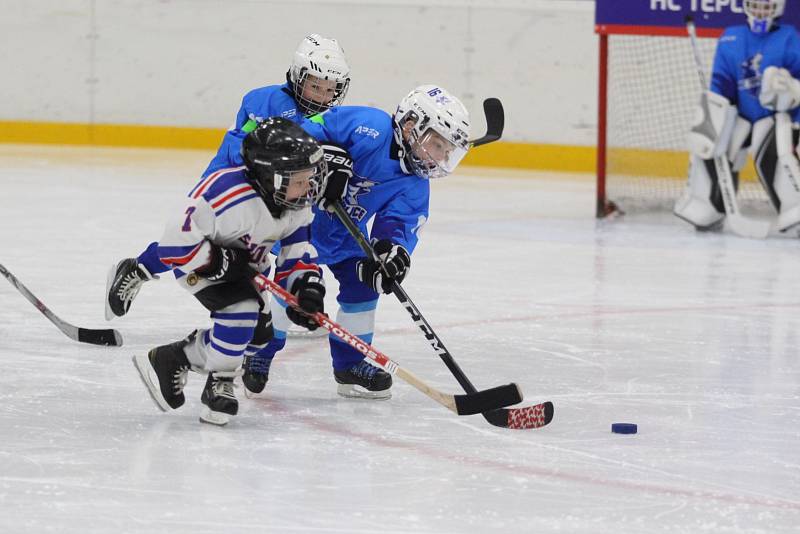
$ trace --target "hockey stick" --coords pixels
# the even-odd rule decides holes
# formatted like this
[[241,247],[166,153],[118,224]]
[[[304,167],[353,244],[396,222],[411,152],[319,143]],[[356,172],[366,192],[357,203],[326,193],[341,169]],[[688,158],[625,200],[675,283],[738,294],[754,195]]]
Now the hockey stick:
[[504,112],[502,104],[500,100],[496,98],[489,98],[483,101],[483,105],[487,126],[487,130],[486,135],[470,142],[470,147],[475,147],[490,143],[499,140],[502,135],[504,127]]
[[[477,390],[464,373],[425,318],[404,290],[400,284],[393,282],[392,289],[394,294],[411,316],[413,320],[423,333],[431,346],[440,357],[467,394],[475,394]],[[483,417],[492,425],[505,428],[522,429],[538,428],[546,425],[553,419],[554,405],[548,401],[536,405],[520,408],[503,408],[482,412]],[[347,215],[341,204],[337,202],[333,206],[334,212],[347,229],[350,234],[354,237],[365,254],[378,261],[375,251],[360,230]]]
[[89,329],[77,327],[63,320],[56,315],[43,303],[34,295],[11,273],[0,263],[0,273],[32,304],[48,319],[66,335],[75,341],[97,345],[114,346],[121,346],[123,343],[120,333],[112,329]]
[[[321,326],[391,374],[396,375],[427,396],[459,415],[472,415],[493,409],[518,403],[523,399],[518,386],[513,383],[465,395],[452,395],[444,393],[427,384],[384,354],[351,333],[322,313],[318,312],[310,316]],[[290,306],[299,309],[296,297],[262,274],[255,274],[254,281],[258,287],[285,301]]]
[[[724,153],[713,158],[728,223],[733,233],[743,237],[764,239],[770,231],[770,223],[765,221],[758,221],[747,218],[742,215],[737,201],[735,186],[727,157]],[[698,77],[703,93],[701,104],[707,112],[708,104],[706,96],[707,86],[701,58],[700,57],[695,24],[691,16],[686,16],[686,23],[687,31],[689,35]]]

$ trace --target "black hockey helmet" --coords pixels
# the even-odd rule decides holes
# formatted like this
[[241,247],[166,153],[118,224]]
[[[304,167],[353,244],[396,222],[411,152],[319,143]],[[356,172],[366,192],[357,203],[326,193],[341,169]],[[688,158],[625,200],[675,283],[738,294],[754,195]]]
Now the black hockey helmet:
[[266,119],[244,138],[242,145],[241,152],[247,171],[247,178],[260,194],[273,213],[287,209],[299,209],[309,206],[319,200],[325,188],[327,169],[323,150],[318,142],[297,124],[287,119],[279,117],[271,117]]

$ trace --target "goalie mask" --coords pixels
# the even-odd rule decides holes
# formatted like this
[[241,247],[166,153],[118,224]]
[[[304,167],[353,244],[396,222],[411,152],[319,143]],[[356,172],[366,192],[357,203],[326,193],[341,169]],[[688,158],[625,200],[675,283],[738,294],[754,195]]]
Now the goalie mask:
[[247,171],[248,180],[262,197],[273,215],[278,215],[285,209],[297,210],[310,206],[319,200],[325,188],[327,169],[323,150],[317,141],[294,122],[280,117],[271,117],[260,123],[256,129],[249,133],[242,143],[242,155]]
[[317,34],[312,34],[305,37],[298,47],[287,75],[287,80],[302,114],[307,115],[319,113],[342,103],[348,90],[350,69],[343,50],[336,40],[325,38]]
[[772,28],[776,20],[783,15],[785,6],[785,0],[744,0],[744,11],[747,16],[749,26],[752,32],[758,34],[764,34],[769,32]]
[[445,90],[434,85],[424,85],[415,89],[401,101],[394,115],[395,138],[403,148],[403,163],[407,170],[423,178],[437,178],[446,176],[453,172],[469,149],[469,115],[461,102]]

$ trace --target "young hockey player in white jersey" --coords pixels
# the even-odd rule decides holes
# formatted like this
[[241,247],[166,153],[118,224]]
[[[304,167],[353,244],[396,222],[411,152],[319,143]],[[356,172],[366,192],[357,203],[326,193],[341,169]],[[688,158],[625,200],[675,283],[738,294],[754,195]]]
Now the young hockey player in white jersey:
[[[135,356],[134,363],[156,404],[164,411],[180,407],[185,401],[183,390],[189,369],[209,374],[200,400],[205,406],[200,420],[222,426],[239,410],[233,390],[233,379],[240,374],[243,356],[256,354],[265,348],[273,336],[271,315],[252,279],[256,271],[269,275],[271,268],[270,251],[275,243],[280,243],[281,249],[275,265],[275,280],[297,296],[302,309],[310,313],[323,311],[325,288],[317,261],[317,252],[310,242],[311,206],[323,195],[327,173],[323,150],[317,141],[295,123],[283,118],[269,118],[248,134],[242,143],[243,166],[221,169],[203,178],[189,194],[184,211],[168,224],[158,247],[159,258],[174,271],[179,282],[210,311],[213,324],[210,328],[196,330],[184,340],[152,349],[149,353]],[[316,323],[292,308],[287,308],[289,319],[309,329],[317,328]]]
[[[341,104],[347,93],[350,81],[350,69],[342,48],[336,40],[313,34],[306,36],[295,51],[292,63],[286,74],[287,83],[257,88],[247,93],[244,97],[234,123],[230,130],[239,136],[235,145],[229,142],[230,136],[226,136],[203,176],[208,176],[212,171],[228,165],[228,161],[238,157],[242,138],[256,127],[264,118],[277,116],[298,122],[305,116],[315,114]],[[125,315],[144,282],[148,281],[169,270],[158,258],[158,242],[152,242],[137,258],[125,258],[114,265],[109,272],[107,279],[105,315],[107,320]]]
[[674,214],[702,230],[719,227],[724,220],[725,212],[713,156],[725,154],[730,163],[735,183],[746,160],[748,148],[753,156],[757,173],[778,213],[777,229],[784,232],[800,223],[800,165],[796,154],[797,135],[792,126],[800,114],[800,36],[794,27],[780,23],[779,19],[784,12],[785,0],[743,0],[748,24],[727,28],[718,41],[714,61],[710,90],[704,97],[702,120],[693,127],[689,137],[690,165],[687,189],[674,208]]

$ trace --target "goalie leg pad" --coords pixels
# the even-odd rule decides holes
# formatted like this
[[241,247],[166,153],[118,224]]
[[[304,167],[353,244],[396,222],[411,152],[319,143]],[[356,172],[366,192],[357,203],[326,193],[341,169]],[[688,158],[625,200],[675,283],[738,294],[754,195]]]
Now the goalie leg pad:
[[774,206],[779,213],[777,224],[778,230],[783,232],[800,223],[800,165],[795,150],[798,139],[798,132],[792,128],[791,121],[785,114],[778,114],[776,122],[771,118],[762,119],[755,125],[759,127],[759,138],[754,137],[754,160],[757,173]]
[[725,97],[709,91],[702,94],[700,102],[696,109],[691,129],[687,139],[690,152],[705,160],[726,154],[737,122],[737,108],[731,105]]
[[690,160],[689,176],[686,190],[676,204],[673,211],[675,215],[693,225],[699,230],[709,230],[721,222],[725,214],[713,160],[704,160],[693,154]]

